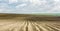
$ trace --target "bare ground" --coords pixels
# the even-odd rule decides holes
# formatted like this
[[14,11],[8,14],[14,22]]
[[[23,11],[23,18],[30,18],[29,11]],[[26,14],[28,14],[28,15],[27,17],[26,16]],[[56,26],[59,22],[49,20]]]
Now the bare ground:
[[1,14],[0,17],[0,31],[60,31],[60,17],[56,16],[40,16],[36,15],[38,16],[34,15],[29,15],[19,14],[21,15],[13,14]]

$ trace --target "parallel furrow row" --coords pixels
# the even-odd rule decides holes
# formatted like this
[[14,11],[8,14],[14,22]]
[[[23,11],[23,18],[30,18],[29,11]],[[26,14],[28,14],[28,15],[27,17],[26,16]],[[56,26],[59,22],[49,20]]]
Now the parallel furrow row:
[[25,22],[21,22],[11,23],[4,25],[6,24],[0,25],[0,31],[60,31],[60,25],[58,24],[50,23],[38,22],[27,21],[23,21]]

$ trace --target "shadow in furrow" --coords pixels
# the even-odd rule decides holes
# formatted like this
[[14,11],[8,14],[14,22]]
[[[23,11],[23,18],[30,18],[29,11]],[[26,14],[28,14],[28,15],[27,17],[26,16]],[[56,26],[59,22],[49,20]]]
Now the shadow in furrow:
[[[6,29],[4,29],[3,27],[4,31],[13,31],[14,30],[15,26],[14,27],[12,27],[13,25],[10,26],[7,26],[8,28],[5,27]],[[9,29],[12,27],[12,30]],[[2,31],[3,31],[3,30]]]
[[45,26],[47,26],[54,30],[55,31],[60,31],[58,30],[57,29],[52,27],[53,26],[47,25]]
[[60,29],[60,26],[59,26],[55,24],[52,24],[54,25],[50,25],[59,29]]
[[1,29],[0,30],[6,30],[10,28],[12,28],[10,27],[14,25],[12,24],[8,24],[10,25],[7,25],[0,27]]
[[32,21],[31,23],[30,21],[33,31],[38,31]]
[[15,27],[14,27],[10,30],[11,29],[6,29],[9,31],[14,31],[15,29]]
[[14,23],[8,23],[10,24],[6,24],[0,25],[0,27],[3,26],[7,26],[12,24],[16,24]]
[[50,31],[54,31],[54,29],[51,29],[53,28],[46,26],[48,25],[43,26],[48,30]]
[[26,30],[27,26],[26,28],[27,23],[26,20],[25,22],[21,27],[19,31],[28,31]]
[[[14,25],[9,27],[7,30],[11,31],[15,31],[19,30],[20,27],[23,26],[21,25],[25,23],[20,24],[21,26],[17,25],[20,23],[18,23]],[[18,26],[19,26],[19,27],[18,28]]]
[[28,31],[33,31],[33,26],[32,28],[31,22],[28,22]]
[[59,26],[60,26],[60,25],[56,24],[53,24]]
[[35,23],[32,24],[36,27],[37,31],[42,31],[44,30],[40,28],[38,24],[37,26]]
[[26,27],[26,31],[28,31],[28,26],[29,22],[27,20],[26,24],[27,23]]
[[[45,23],[43,25],[42,24],[39,24],[41,26],[42,25],[42,27],[44,27],[47,31],[54,31],[52,28],[47,26]],[[38,23],[37,23],[38,24]]]

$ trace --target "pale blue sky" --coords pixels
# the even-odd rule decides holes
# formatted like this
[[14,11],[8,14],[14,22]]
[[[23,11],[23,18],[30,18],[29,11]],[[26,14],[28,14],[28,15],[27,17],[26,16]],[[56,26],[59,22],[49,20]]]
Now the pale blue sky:
[[0,13],[60,13],[60,0],[0,0]]

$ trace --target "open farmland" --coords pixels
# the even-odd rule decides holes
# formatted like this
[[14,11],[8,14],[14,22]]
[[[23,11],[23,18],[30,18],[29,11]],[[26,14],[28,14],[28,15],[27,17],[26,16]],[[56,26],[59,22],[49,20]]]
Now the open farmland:
[[25,14],[0,14],[0,31],[60,31],[60,17],[58,16],[54,16],[42,15],[37,15]]

